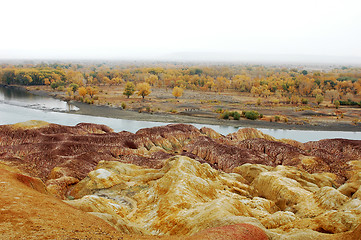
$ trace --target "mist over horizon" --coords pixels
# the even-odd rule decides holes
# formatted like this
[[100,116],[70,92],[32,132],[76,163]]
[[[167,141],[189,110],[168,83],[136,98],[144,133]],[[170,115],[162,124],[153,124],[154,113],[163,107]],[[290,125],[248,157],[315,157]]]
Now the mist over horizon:
[[[17,62],[23,62],[32,61],[37,62],[44,61],[59,62],[74,61],[95,62],[99,61],[122,62],[173,62],[182,63],[180,62],[189,63],[212,63],[235,64],[283,64],[318,65],[340,65],[361,66],[361,57],[349,56],[331,56],[309,55],[283,54],[247,54],[224,52],[176,52],[167,54],[138,56],[126,55],[118,57],[110,55],[109,57],[100,55],[101,56],[84,56],[70,57],[64,56],[58,57],[54,56],[22,57],[21,56],[9,58],[0,57],[0,63]],[[0,56],[4,56],[1,53],[0,51]]]
[[97,59],[135,61],[176,61],[249,63],[314,64],[361,64],[361,16],[359,12],[361,2],[354,0],[340,2],[336,0],[320,0],[316,1],[306,0],[301,2],[281,0],[270,1],[262,0],[243,2],[245,1],[228,0],[224,2],[199,0],[195,1],[185,0],[181,2],[172,2],[163,0],[147,1],[143,0],[123,1],[108,0],[104,2],[80,0],[76,1],[64,0],[60,4],[43,0],[27,1],[23,0],[5,1],[2,7],[7,10],[0,15],[0,21],[5,23],[2,30],[4,34],[0,41],[0,59],[17,59],[92,60]]

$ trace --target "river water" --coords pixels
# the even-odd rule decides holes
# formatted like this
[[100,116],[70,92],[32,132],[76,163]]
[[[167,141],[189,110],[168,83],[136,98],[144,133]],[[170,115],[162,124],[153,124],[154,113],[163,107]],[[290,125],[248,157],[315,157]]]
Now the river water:
[[[32,120],[39,120],[64,125],[73,126],[81,122],[86,122],[90,123],[103,124],[109,126],[117,132],[122,131],[127,131],[135,133],[138,129],[166,125],[169,123],[118,119],[75,114],[70,113],[70,111],[77,111],[76,107],[66,102],[45,96],[37,96],[22,90],[13,88],[5,88],[0,85],[0,125],[7,124],[12,124]],[[330,138],[341,138],[361,140],[361,132],[324,131],[285,130],[277,129],[258,129],[263,132],[277,138],[287,138],[296,140],[302,142],[313,141]],[[231,126],[209,125],[191,124],[198,128],[205,127],[209,127],[224,135],[237,131],[239,129]]]

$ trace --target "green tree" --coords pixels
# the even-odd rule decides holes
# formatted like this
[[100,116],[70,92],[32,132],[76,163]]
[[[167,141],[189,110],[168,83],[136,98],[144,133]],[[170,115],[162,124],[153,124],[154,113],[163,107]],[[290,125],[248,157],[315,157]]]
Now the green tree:
[[135,91],[135,87],[133,83],[131,82],[127,82],[124,90],[123,95],[127,96],[128,99],[131,95],[133,95]]
[[72,89],[71,90],[73,93],[77,91],[79,87],[79,85],[74,83],[73,83],[68,86]]
[[52,89],[55,89],[59,86],[57,82],[52,82],[50,85]]
[[308,71],[307,70],[303,70],[302,72],[301,70],[301,74],[306,75],[308,74]]

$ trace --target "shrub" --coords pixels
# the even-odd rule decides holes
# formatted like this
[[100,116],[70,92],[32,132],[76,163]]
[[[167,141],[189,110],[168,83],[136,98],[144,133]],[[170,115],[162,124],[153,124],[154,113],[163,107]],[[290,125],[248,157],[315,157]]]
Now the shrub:
[[322,95],[318,94],[316,97],[316,103],[319,105],[323,102],[324,98]]
[[349,99],[346,101],[339,100],[341,101],[339,101],[340,105],[346,105],[357,106],[357,105],[361,106],[361,101],[360,103],[353,101]]
[[241,116],[241,114],[239,112],[235,111],[224,111],[220,116],[221,119],[229,119],[231,117],[235,120],[239,120]]
[[237,111],[233,112],[233,117],[235,120],[239,120],[241,116],[242,115],[238,112]]
[[216,113],[223,113],[225,111],[221,108],[217,108],[219,109],[215,110]]
[[78,84],[73,83],[69,85],[69,89],[70,88],[72,92],[76,92],[78,90],[79,86]]
[[221,116],[222,119],[229,119],[230,113],[229,111],[226,111],[222,113]]
[[121,105],[122,109],[126,109],[126,103],[122,102]]
[[275,122],[276,122],[280,121],[280,117],[276,115],[274,118],[275,118]]
[[308,99],[304,98],[301,99],[302,104],[308,104]]
[[59,86],[57,82],[52,82],[51,85],[50,85],[52,89],[55,89]]
[[245,112],[245,117],[248,119],[255,120],[259,118],[260,116],[260,114],[256,111],[252,111],[254,110]]
[[93,99],[89,99],[87,96],[84,100],[85,103],[90,104],[94,104],[94,100]]

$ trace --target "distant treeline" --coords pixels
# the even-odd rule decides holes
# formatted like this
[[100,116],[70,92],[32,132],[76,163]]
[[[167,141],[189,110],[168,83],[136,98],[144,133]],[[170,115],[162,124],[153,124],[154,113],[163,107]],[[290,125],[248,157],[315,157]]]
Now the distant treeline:
[[[34,85],[50,85],[53,89],[64,90],[75,84],[79,86],[124,85],[127,81],[136,84],[146,82],[152,87],[172,89],[176,87],[192,90],[220,92],[231,91],[249,93],[254,96],[268,98],[275,102],[289,101],[296,103],[307,102],[307,98],[324,97],[331,100],[344,100],[359,101],[361,94],[361,69],[348,67],[330,69],[326,71],[301,69],[303,67],[291,68],[275,66],[249,65],[187,65],[167,63],[147,66],[143,65],[118,65],[96,64],[41,64],[36,65],[30,64],[18,65],[0,64],[0,79],[3,84]],[[342,102],[341,105],[348,104],[351,102]]]
[[1,75],[1,79],[2,83],[10,85],[10,84],[25,85],[42,85],[49,84],[54,81],[61,81],[66,82],[66,78],[65,74],[63,70],[53,69],[36,69],[33,68],[29,69],[3,69]]

